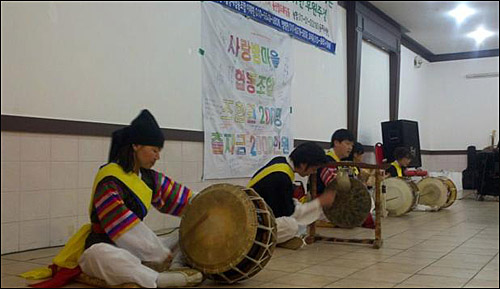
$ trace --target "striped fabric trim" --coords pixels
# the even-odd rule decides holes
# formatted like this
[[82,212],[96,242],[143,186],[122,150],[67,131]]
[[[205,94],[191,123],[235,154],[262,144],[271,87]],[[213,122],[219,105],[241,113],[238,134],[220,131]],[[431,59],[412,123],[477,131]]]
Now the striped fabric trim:
[[154,178],[155,182],[155,189],[153,193],[153,197],[152,204],[161,212],[177,216],[180,216],[188,203],[193,194],[191,190],[181,184],[176,182],[167,176],[161,173],[154,172],[155,176]]
[[115,240],[139,223],[140,219],[129,209],[126,206],[120,194],[121,190],[118,184],[111,181],[99,186],[96,190],[94,201],[94,206],[101,226],[108,235],[111,240]]

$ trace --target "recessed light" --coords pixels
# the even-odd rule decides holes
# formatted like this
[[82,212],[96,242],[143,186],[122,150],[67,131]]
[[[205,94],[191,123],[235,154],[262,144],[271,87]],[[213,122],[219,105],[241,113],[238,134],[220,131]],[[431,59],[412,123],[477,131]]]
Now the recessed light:
[[482,43],[485,39],[493,35],[494,35],[494,33],[490,31],[486,30],[482,27],[479,27],[479,28],[472,32],[468,34],[467,35],[467,36],[475,39],[477,44],[478,44]]
[[464,4],[461,4],[453,10],[449,12],[449,15],[453,16],[456,20],[458,24],[459,23],[463,22],[464,19],[473,14],[475,14],[475,10],[472,9],[468,7]]

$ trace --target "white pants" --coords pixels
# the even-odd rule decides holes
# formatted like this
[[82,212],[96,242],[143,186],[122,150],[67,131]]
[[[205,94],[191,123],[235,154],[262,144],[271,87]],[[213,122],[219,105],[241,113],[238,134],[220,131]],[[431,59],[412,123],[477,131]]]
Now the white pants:
[[[79,261],[79,265],[84,273],[90,276],[104,280],[108,285],[118,285],[126,283],[135,283],[146,288],[156,288],[158,275],[159,273],[142,264],[140,259],[128,251],[106,243],[98,243],[85,250]],[[166,247],[172,247],[178,240],[177,236],[166,238],[160,238]],[[180,252],[175,255],[173,263],[178,262],[184,258]]]
[[310,202],[303,204],[296,202],[295,205],[295,210],[291,217],[280,217],[276,219],[277,227],[277,243],[282,243],[291,239],[295,237],[305,233],[308,225],[314,222],[319,219],[322,213],[322,209],[318,200],[317,199]]

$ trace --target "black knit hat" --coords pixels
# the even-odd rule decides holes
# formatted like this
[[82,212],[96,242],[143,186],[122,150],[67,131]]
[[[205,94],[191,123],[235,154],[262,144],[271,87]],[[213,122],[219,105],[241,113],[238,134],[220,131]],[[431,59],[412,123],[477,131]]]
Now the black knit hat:
[[152,114],[147,110],[142,110],[138,117],[131,122],[130,129],[130,140],[132,144],[148,145],[160,147],[163,147],[164,141],[164,136],[158,124]]
[[156,146],[162,148],[164,143],[164,136],[158,124],[152,114],[147,110],[142,110],[140,114],[132,121],[130,125],[112,133],[112,141],[110,150],[109,159],[111,162],[117,156],[119,149],[126,145],[135,144]]

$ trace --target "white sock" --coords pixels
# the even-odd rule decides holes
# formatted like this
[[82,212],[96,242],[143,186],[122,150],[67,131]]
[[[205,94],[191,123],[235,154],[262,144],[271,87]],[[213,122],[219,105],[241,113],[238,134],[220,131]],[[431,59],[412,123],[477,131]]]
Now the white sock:
[[201,273],[196,274],[188,277],[187,275],[180,272],[163,272],[158,274],[158,278],[156,283],[159,288],[176,287],[183,287],[188,285],[188,283],[200,283],[203,277]]

